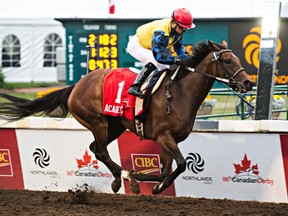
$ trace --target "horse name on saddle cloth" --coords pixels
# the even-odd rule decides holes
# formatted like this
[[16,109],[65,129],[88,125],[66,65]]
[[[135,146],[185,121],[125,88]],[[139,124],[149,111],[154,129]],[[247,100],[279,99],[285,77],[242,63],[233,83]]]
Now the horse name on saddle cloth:
[[103,87],[103,114],[117,117],[118,116],[123,116],[130,120],[134,120],[134,116],[135,102],[136,97],[132,95],[128,94],[128,90],[138,74],[132,72],[127,68],[119,68],[112,71],[106,76]]
[[123,106],[112,105],[106,104],[105,109],[104,111],[108,113],[122,114],[123,112]]

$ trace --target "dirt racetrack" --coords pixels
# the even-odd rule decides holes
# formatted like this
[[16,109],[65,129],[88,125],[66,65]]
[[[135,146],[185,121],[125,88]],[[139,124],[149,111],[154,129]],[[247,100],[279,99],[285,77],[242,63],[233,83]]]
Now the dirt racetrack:
[[137,215],[142,216],[150,215],[152,216],[157,215],[161,216],[172,215],[195,215],[199,216],[203,215],[207,216],[226,215],[224,216],[247,215],[288,215],[288,204],[284,203],[277,204],[275,203],[263,203],[252,201],[241,201],[209,199],[200,198],[200,199],[185,197],[164,197],[148,195],[131,195],[109,194],[97,193],[89,191],[50,192],[46,191],[7,190],[0,190],[0,216],[26,216],[30,215],[45,216],[54,216],[58,215],[62,216],[66,216],[104,215],[102,216],[115,215],[120,216],[124,215],[131,216]]

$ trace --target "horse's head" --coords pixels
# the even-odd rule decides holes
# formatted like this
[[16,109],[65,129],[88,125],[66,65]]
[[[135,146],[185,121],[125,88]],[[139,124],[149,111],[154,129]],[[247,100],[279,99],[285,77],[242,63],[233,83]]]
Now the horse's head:
[[223,40],[221,45],[214,42],[208,41],[209,47],[211,48],[212,52],[208,55],[212,62],[215,64],[216,74],[214,74],[216,77],[223,78],[228,80],[228,85],[235,90],[240,92],[243,93],[247,92],[251,90],[254,84],[253,80],[251,79],[242,66],[238,57],[229,49],[227,49],[227,44],[225,40]]
[[214,42],[208,41],[208,44],[201,42],[196,44],[193,48],[193,55],[187,58],[182,61],[183,65],[186,65],[186,69],[190,71],[194,71],[208,77],[213,78],[226,83],[232,88],[242,93],[247,92],[251,90],[254,84],[253,80],[250,78],[242,66],[238,57],[229,49],[227,49],[227,44],[225,40],[223,40],[221,45]]

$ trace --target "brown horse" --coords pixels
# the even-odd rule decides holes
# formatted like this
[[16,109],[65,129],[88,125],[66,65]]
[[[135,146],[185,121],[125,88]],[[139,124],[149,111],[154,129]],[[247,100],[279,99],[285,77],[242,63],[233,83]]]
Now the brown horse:
[[[172,184],[175,179],[186,169],[186,162],[177,145],[180,142],[186,139],[191,132],[197,111],[203,101],[211,89],[213,84],[216,79],[229,84],[233,89],[243,93],[252,89],[253,82],[246,73],[241,64],[239,59],[231,50],[227,49],[227,45],[224,40],[221,45],[214,42],[208,41],[208,44],[202,42],[194,46],[193,55],[185,60],[187,66],[168,70],[170,72],[152,97],[150,108],[147,118],[144,125],[145,134],[145,138],[158,142],[162,149],[161,155],[162,171],[160,175],[155,175],[141,174],[127,171],[111,160],[107,148],[108,144],[120,136],[127,129],[135,133],[134,122],[123,117],[113,117],[104,115],[102,107],[103,103],[103,83],[105,78],[111,70],[107,69],[99,69],[92,72],[81,79],[77,84],[51,93],[43,97],[33,100],[29,100],[11,96],[6,94],[1,94],[0,96],[7,99],[9,101],[0,104],[0,118],[10,121],[14,121],[37,113],[41,113],[47,115],[53,111],[56,107],[61,107],[64,119],[70,111],[74,118],[93,133],[95,139],[90,145],[90,150],[95,153],[96,158],[104,163],[112,173],[115,179],[112,183],[112,189],[116,194],[121,186],[121,175],[130,181],[130,188],[135,194],[140,192],[139,186],[136,180],[141,181],[157,181],[162,182],[155,186],[152,192],[156,194],[161,192]],[[171,93],[169,101],[169,114],[166,113],[167,99],[167,87],[165,84],[170,82],[169,93]],[[173,159],[177,164],[177,168],[170,174]],[[177,69],[177,75],[171,85],[171,77]]]

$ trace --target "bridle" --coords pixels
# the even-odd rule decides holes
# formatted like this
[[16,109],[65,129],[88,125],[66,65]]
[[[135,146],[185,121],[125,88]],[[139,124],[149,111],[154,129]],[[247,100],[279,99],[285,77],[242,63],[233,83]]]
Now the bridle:
[[[217,51],[213,51],[212,56],[212,62],[216,62],[220,67],[224,73],[225,74],[225,78],[223,78],[206,73],[203,72],[196,68],[188,67],[189,66],[184,67],[184,69],[190,72],[195,72],[212,79],[216,80],[221,83],[226,83],[234,90],[233,93],[246,103],[252,108],[254,109],[255,108],[251,105],[235,92],[237,89],[235,77],[241,72],[245,70],[244,68],[240,68],[235,72],[231,75],[223,65],[220,58],[221,54],[227,52],[232,52],[232,50],[228,49],[222,49],[224,50]],[[179,66],[174,72],[166,86],[166,103],[167,101],[166,108],[166,113],[169,114],[171,113],[170,102],[172,98],[172,97],[170,93],[170,87],[173,81],[177,75],[179,70],[181,66]],[[217,74],[218,75],[219,74],[216,66]]]
[[[230,78],[229,75],[230,75],[226,69],[221,62],[220,55],[223,53],[228,52],[232,52],[232,50],[228,49],[224,49],[226,50],[222,50],[218,52],[216,51],[213,52],[212,57],[213,55],[212,61],[213,61],[217,62],[220,66],[222,70],[225,74],[225,76],[228,80],[228,85],[232,87],[233,86],[236,84],[235,77],[242,71],[244,71],[244,68],[242,68],[238,69]],[[217,73],[218,75],[218,70]]]
[[[217,62],[217,63],[225,74],[225,78],[220,78],[220,77],[205,73],[197,69],[198,68],[185,67],[185,69],[191,72],[196,72],[201,74],[205,76],[216,80],[223,83],[227,83],[228,85],[234,89],[235,87],[236,81],[235,79],[237,75],[246,69],[242,68],[239,69],[231,75],[223,65],[220,58],[221,54],[227,52],[232,52],[232,50],[228,49],[224,49],[219,51],[214,51],[212,54],[212,62]],[[217,75],[219,74],[216,66],[217,74]]]
[[[228,49],[224,49],[219,51],[214,51],[212,54],[212,60],[210,61],[216,62],[221,68],[224,73],[226,78],[220,78],[220,77],[205,73],[195,68],[196,69],[189,67],[185,67],[185,69],[191,72],[196,72],[202,74],[202,75],[216,80],[221,83],[227,83],[234,91],[231,91],[244,102],[248,105],[253,109],[255,108],[238,94],[235,91],[237,89],[235,77],[241,72],[245,70],[244,68],[240,68],[235,72],[231,75],[221,63],[221,61],[220,57],[222,53],[228,52],[232,52],[232,50]],[[217,74],[218,76],[218,71],[216,66]]]

